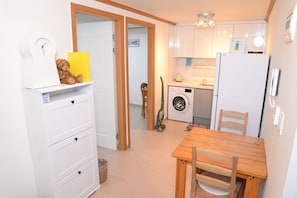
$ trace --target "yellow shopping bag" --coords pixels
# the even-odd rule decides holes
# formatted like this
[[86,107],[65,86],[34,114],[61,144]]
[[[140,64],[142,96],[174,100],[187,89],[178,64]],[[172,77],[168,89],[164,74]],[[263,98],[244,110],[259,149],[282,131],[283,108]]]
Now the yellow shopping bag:
[[83,82],[87,82],[91,81],[90,76],[90,53],[88,52],[68,52],[68,59],[70,66],[70,71],[73,75],[78,76],[76,75],[82,74],[83,78]]

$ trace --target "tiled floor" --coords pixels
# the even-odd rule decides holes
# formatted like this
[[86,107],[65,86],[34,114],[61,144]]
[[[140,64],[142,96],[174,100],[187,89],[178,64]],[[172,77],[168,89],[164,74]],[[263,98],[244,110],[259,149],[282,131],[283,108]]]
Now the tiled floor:
[[141,115],[141,106],[137,105],[130,105],[130,127],[132,130],[137,129],[146,129],[147,127],[147,112],[144,119]]
[[[99,157],[108,160],[108,172],[107,179],[95,193],[90,198],[173,198],[175,193],[175,170],[176,160],[170,155],[180,142],[188,133],[185,130],[189,123],[176,122],[168,120],[163,120],[167,128],[162,132],[152,131],[141,129],[131,129],[131,148],[126,151],[114,151],[98,147],[98,153]],[[186,193],[186,197],[189,197],[190,183],[190,166],[188,166],[187,174]],[[143,119],[139,113],[138,115]]]

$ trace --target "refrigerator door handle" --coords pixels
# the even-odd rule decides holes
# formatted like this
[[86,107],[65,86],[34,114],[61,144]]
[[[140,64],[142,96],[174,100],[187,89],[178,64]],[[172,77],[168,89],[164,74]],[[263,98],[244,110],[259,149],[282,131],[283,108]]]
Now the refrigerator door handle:
[[213,96],[212,108],[211,115],[210,129],[212,130],[216,130],[217,114],[217,100],[218,96]]
[[216,58],[216,70],[214,84],[213,95],[216,96],[218,95],[219,79],[220,77],[220,70],[221,54],[219,53],[217,53]]

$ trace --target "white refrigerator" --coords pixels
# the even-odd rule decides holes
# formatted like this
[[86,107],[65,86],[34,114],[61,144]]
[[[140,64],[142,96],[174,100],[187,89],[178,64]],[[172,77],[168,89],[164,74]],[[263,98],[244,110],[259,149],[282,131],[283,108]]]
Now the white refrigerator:
[[246,135],[249,136],[258,137],[260,131],[260,127],[262,116],[262,112],[265,95],[269,61],[269,56],[261,54],[241,54],[217,53],[216,60],[216,74],[213,94],[213,98],[210,129],[217,131],[219,114],[220,109],[239,111],[249,113],[247,131]]

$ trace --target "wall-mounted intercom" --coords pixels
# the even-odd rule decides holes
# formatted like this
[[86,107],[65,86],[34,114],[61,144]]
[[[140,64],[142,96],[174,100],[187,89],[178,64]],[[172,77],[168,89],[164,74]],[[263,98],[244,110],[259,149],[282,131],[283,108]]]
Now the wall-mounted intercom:
[[277,96],[278,92],[279,83],[280,79],[280,75],[281,73],[280,69],[273,68],[272,73],[270,85],[270,90],[269,94],[272,96]]
[[292,42],[294,40],[296,27],[297,17],[297,4],[296,4],[293,9],[289,11],[287,18],[286,16],[284,31],[284,38],[286,42]]

